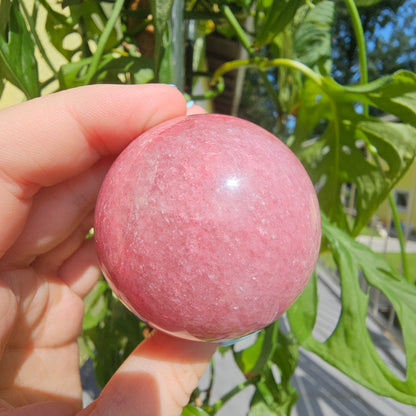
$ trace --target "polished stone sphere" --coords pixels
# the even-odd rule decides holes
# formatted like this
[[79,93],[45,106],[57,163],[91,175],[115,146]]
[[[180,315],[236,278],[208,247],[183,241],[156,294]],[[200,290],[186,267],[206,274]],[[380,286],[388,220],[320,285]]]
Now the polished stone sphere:
[[131,311],[154,327],[173,335],[198,340],[221,341],[237,338],[257,331],[280,317],[298,297],[306,285],[314,269],[320,246],[320,211],[314,188],[303,166],[287,146],[270,133],[256,125],[235,117],[212,114],[190,116],[167,122],[144,133],[129,145],[114,162],[103,183],[96,206],[95,233],[98,256],[104,274],[114,292]]

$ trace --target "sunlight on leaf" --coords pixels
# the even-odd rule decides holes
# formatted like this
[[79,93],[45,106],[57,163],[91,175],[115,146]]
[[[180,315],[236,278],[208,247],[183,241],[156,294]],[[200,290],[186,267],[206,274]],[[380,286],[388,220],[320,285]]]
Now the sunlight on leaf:
[[[324,78],[324,88],[320,87],[310,81],[306,82],[304,94],[291,147],[304,164],[314,183],[319,183],[322,177],[328,178],[320,188],[318,194],[322,210],[342,228],[348,230],[351,235],[356,235],[366,225],[377,208],[386,198],[394,186],[410,166],[416,154],[416,128],[408,123],[416,124],[416,75],[401,70],[394,75],[365,86],[351,87],[342,87],[329,78]],[[357,102],[368,104],[394,115],[405,123],[385,122],[375,117],[367,116],[356,111]],[[355,212],[345,212],[345,185],[350,186],[356,185]],[[319,131],[319,126],[323,119],[329,121],[323,131]],[[368,151],[367,145],[377,154],[377,161]],[[352,226],[348,219],[349,215],[354,215],[355,220]],[[310,145],[305,147],[304,143],[312,139]]]
[[[339,321],[332,335],[323,343],[318,342],[312,335],[317,304],[316,279],[312,280],[310,285],[288,312],[291,328],[302,346],[318,355],[356,381],[377,393],[411,405],[416,405],[416,345],[414,341],[416,337],[416,287],[408,282],[390,267],[382,257],[350,237],[323,217],[322,219],[323,233],[329,244],[340,275],[342,308]],[[359,280],[360,270],[368,283],[378,289],[389,299],[396,311],[402,330],[407,362],[406,380],[401,380],[380,357],[369,333],[366,323],[369,296],[361,290]]]
[[207,413],[202,409],[198,407],[193,406],[189,404],[188,405],[184,407],[182,412],[181,416],[208,416],[209,414]]
[[300,7],[304,5],[305,1],[303,0],[273,0],[271,5],[263,9],[265,17],[261,22],[257,22],[258,28],[256,31],[256,37],[254,45],[257,49],[271,42],[278,33],[282,32],[293,18]]
[[6,35],[0,33],[0,63],[3,76],[22,91],[27,98],[34,98],[40,95],[40,90],[38,80],[38,68],[36,59],[34,55],[35,45],[21,13],[17,2],[12,2],[10,9],[9,24]]

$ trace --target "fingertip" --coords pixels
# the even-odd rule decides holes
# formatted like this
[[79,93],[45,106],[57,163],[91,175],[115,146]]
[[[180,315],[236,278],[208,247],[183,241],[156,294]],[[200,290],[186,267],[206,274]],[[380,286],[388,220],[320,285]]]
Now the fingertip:
[[85,415],[97,414],[101,416],[118,414],[129,415],[136,415],[138,407],[143,414],[178,416],[182,413],[182,409],[189,401],[191,393],[197,386],[218,344],[216,344],[187,340],[173,337],[158,331],[153,331],[152,335],[140,344],[122,365],[103,390],[99,398],[90,408],[85,410]]
[[[149,99],[148,104],[150,105],[154,105],[156,111],[153,111],[143,131],[147,130],[165,121],[175,118],[187,115],[187,104],[184,96],[174,85],[168,84],[146,84],[140,87],[146,87]],[[140,99],[142,102],[143,98],[141,93]],[[164,111],[157,111],[163,108]]]
[[187,115],[204,114],[206,113],[206,111],[202,106],[194,104],[193,104],[187,108]]
[[208,362],[219,344],[201,341],[195,341],[172,336],[158,330],[153,330],[151,336],[144,341],[138,348],[138,351],[142,357],[161,360],[172,361],[186,363]]

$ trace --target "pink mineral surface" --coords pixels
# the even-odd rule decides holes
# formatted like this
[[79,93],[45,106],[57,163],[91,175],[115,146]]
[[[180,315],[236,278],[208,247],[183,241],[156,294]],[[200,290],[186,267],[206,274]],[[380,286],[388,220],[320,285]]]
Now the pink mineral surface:
[[190,116],[165,123],[143,134],[130,144],[113,164],[101,188],[96,209],[95,234],[97,250],[103,272],[114,292],[131,311],[154,327],[177,336],[194,339],[216,341],[229,340],[255,332],[280,317],[302,292],[314,269],[320,245],[320,212],[314,188],[304,168],[288,147],[267,131],[249,122],[230,116],[206,114]]

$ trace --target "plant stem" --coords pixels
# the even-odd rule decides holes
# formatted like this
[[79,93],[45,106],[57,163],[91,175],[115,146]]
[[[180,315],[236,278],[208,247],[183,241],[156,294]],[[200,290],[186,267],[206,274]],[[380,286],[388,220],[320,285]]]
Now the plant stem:
[[401,252],[402,272],[405,277],[407,281],[413,283],[411,278],[409,274],[409,268],[407,258],[404,235],[401,226],[397,205],[394,198],[390,192],[388,199],[392,212],[392,216],[398,239],[399,239],[400,246]]
[[286,66],[290,68],[295,69],[299,71],[308,78],[314,82],[320,87],[323,88],[323,83],[322,79],[323,77],[319,74],[315,72],[307,66],[301,62],[286,58],[278,58],[270,61],[264,65],[264,69],[274,66]]
[[173,72],[171,82],[175,84],[180,91],[184,92],[185,80],[185,67],[184,69],[185,61],[184,38],[184,22],[183,18],[184,0],[174,0],[171,11],[172,48],[172,55],[174,71]]
[[344,0],[349,12],[352,22],[357,44],[358,50],[358,54],[360,69],[360,83],[364,84],[368,83],[367,57],[365,40],[364,33],[360,18],[357,7],[354,0]]
[[215,366],[214,361],[215,360],[211,359],[210,366],[210,380],[209,385],[206,391],[206,396],[205,401],[208,405],[209,404],[211,396],[212,389],[215,376]]
[[227,402],[233,397],[240,392],[250,385],[255,384],[259,381],[260,377],[261,376],[256,376],[254,377],[246,380],[240,383],[232,389],[221,398],[215,402],[213,406],[214,414]]
[[223,15],[224,15],[228,22],[230,24],[241,43],[250,55],[252,57],[255,51],[247,35],[244,30],[241,26],[234,14],[228,5],[224,5],[222,8]]
[[97,71],[99,64],[101,58],[104,52],[105,47],[108,40],[120,14],[124,4],[124,0],[116,0],[114,6],[113,10],[108,20],[100,37],[97,45],[97,49],[93,55],[92,60],[87,72],[85,82],[86,85],[89,84]]
[[319,87],[323,88],[322,76],[312,70],[302,63],[291,59],[283,58],[279,58],[271,60],[264,58],[254,58],[250,59],[229,61],[220,66],[214,73],[211,83],[215,85],[222,76],[225,73],[240,67],[254,67],[260,70],[265,70],[275,66],[286,66],[298,70],[307,77],[316,83]]

